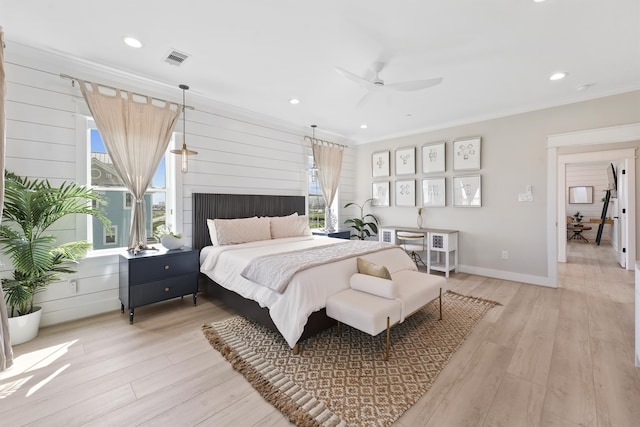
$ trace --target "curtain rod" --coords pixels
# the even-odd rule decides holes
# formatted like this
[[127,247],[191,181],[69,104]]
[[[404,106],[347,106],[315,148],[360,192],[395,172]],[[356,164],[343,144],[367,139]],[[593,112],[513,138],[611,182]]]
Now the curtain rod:
[[344,148],[347,148],[347,146],[345,145],[329,141],[320,139],[305,135],[304,138],[304,140],[309,140],[311,144],[313,144],[315,140],[316,141],[320,143],[324,143],[337,146]]
[[[183,105],[178,102],[172,101],[168,101],[157,97],[145,95],[127,90],[118,88],[100,83],[92,82],[90,83],[95,83],[101,86],[118,91],[119,90],[130,92],[136,95],[144,97],[149,97],[156,100],[171,104],[174,104],[180,107]],[[67,79],[72,81],[72,86],[76,87],[75,86],[75,82],[85,81],[79,78],[62,73],[58,75],[63,79]],[[192,110],[196,109],[192,106],[185,105],[184,108]]]

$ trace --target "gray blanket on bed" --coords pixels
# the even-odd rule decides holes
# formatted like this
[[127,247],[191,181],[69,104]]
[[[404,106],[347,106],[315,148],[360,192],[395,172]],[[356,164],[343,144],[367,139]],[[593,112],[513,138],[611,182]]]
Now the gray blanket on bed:
[[374,241],[346,241],[343,243],[323,246],[302,250],[256,257],[241,271],[241,276],[257,284],[267,287],[280,293],[284,292],[292,278],[297,272],[316,266],[341,260],[387,249],[395,245]]

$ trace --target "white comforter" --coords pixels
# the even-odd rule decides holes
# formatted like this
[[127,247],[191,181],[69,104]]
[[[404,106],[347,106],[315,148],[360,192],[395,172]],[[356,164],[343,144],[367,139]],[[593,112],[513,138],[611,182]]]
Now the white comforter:
[[[327,297],[349,287],[349,279],[357,271],[356,258],[350,258],[307,269],[296,273],[283,294],[243,278],[240,274],[245,267],[254,257],[276,253],[327,245],[345,243],[341,240],[320,236],[309,236],[252,242],[243,244],[202,248],[200,259],[200,271],[222,286],[236,292],[245,298],[258,302],[260,306],[269,308],[270,314],[276,326],[291,348],[299,340],[310,314],[325,307]],[[401,247],[393,247],[387,250],[361,255],[364,259],[386,266],[392,274],[401,270],[416,270],[416,266]]]

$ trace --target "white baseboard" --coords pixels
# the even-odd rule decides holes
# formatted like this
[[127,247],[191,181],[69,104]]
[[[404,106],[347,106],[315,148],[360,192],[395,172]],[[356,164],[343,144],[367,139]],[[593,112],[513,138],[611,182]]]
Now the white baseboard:
[[530,275],[498,270],[465,265],[458,265],[458,271],[460,272],[477,275],[506,280],[526,283],[548,287],[557,288],[557,283],[552,283],[550,278],[547,277]]
[[80,319],[111,311],[119,310],[121,305],[119,299],[109,299],[94,301],[90,303],[79,305],[61,310],[51,311],[44,309],[41,320],[40,326],[43,327]]

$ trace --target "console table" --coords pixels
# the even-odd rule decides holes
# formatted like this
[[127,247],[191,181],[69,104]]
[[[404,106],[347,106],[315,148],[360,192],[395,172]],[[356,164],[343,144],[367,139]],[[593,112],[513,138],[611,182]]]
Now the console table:
[[395,226],[385,226],[379,228],[379,240],[383,242],[398,244],[396,232],[407,232],[419,234],[423,234],[426,240],[427,273],[431,273],[431,270],[444,272],[448,279],[451,270],[458,272],[458,230],[453,230],[422,228],[418,228]]

